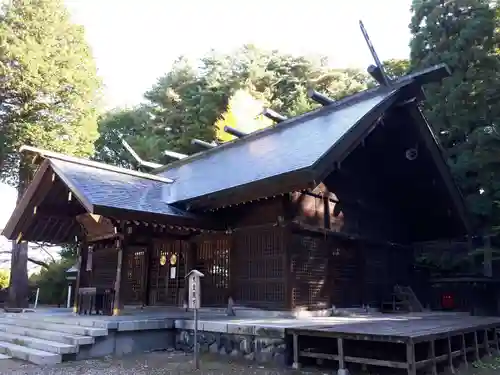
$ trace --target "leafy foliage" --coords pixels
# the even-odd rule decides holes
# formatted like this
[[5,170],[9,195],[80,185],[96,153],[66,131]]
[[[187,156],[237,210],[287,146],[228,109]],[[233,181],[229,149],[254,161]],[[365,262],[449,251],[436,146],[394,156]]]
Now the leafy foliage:
[[224,131],[224,127],[228,126],[239,130],[248,133],[267,127],[273,124],[272,120],[268,119],[262,115],[262,110],[264,106],[262,102],[258,101],[254,98],[245,90],[238,90],[229,101],[227,109],[215,123],[216,133],[216,137],[219,142],[226,142],[233,139],[235,137]]
[[463,0],[459,1],[421,0],[414,0],[412,8],[413,15],[410,27],[413,34],[411,45],[411,69],[419,69],[446,62],[453,74],[441,84],[431,86],[426,89],[427,99],[425,110],[449,157],[449,163],[462,190],[471,211],[475,216],[478,227],[488,232],[500,218],[500,211],[492,202],[500,199],[499,141],[500,137],[497,129],[500,124],[500,107],[498,103],[500,88],[500,60],[498,54],[499,37],[498,28],[498,10],[490,0]]
[[68,13],[60,0],[13,0],[0,23],[0,77],[2,77],[0,88],[0,132],[3,138],[0,144],[0,152],[1,178],[13,184],[17,179],[18,162],[17,150],[22,143],[71,154],[87,155],[92,153],[93,143],[97,136],[95,102],[99,84],[96,74],[96,70],[89,48],[84,39],[83,29],[70,23]]
[[[24,144],[75,155],[90,155],[93,150],[93,143],[97,137],[96,114],[96,99],[100,85],[90,50],[84,39],[83,29],[71,23],[69,15],[61,0],[13,0],[4,5],[0,28],[0,179],[17,187],[19,197],[26,187],[33,174],[33,166],[26,160],[21,159],[16,150]],[[27,269],[28,248],[26,242],[15,246],[12,252],[10,304],[19,307],[26,306],[28,290]]]
[[[272,51],[261,50],[249,44],[229,54],[222,54],[212,51],[195,64],[182,57],[178,59],[170,71],[144,94],[148,104],[136,108],[112,111],[101,118],[99,122],[100,137],[96,144],[96,159],[129,167],[131,159],[124,151],[119,143],[118,135],[122,135],[145,161],[167,162],[161,152],[167,150],[190,154],[201,150],[190,142],[194,137],[208,142],[218,139],[226,141],[233,138],[220,130],[225,125],[235,126],[245,130],[245,124],[252,123],[246,131],[254,130],[270,123],[256,113],[254,104],[258,102],[260,107],[267,106],[287,116],[295,116],[314,109],[317,105],[307,97],[307,88],[313,88],[335,99],[363,90],[374,82],[366,73],[352,69],[330,69],[325,59],[316,61]],[[393,75],[400,75],[408,66],[407,60],[389,60],[386,69]],[[252,101],[251,114],[233,108]]]
[[9,283],[10,276],[10,272],[9,271],[4,269],[0,269],[0,289],[4,289],[8,287]]
[[63,259],[59,261],[51,263],[48,268],[42,268],[40,272],[31,276],[30,279],[30,284],[36,287],[40,288],[39,299],[39,304],[62,304],[66,301],[68,281],[66,279],[67,274],[66,273],[67,269],[73,266],[73,260]]

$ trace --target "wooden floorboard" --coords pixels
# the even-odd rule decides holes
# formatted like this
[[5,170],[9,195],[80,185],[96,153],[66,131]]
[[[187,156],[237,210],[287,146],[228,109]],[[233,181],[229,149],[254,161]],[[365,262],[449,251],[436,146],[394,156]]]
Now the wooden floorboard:
[[432,336],[451,333],[459,333],[493,327],[500,326],[500,317],[450,316],[409,317],[405,318],[399,317],[383,319],[378,317],[371,320],[351,322],[347,319],[341,322],[334,322],[329,325],[320,324],[309,326],[297,326],[286,329],[290,333],[300,333],[302,335],[314,336],[315,332],[333,336],[344,335],[389,337],[413,339],[420,339]]

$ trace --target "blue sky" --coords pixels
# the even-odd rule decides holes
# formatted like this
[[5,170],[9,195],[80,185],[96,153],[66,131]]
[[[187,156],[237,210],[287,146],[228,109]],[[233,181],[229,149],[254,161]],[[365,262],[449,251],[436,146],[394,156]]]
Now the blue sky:
[[[223,51],[229,51],[247,43],[252,43],[261,48],[276,49],[286,52],[305,55],[327,55],[334,66],[364,68],[373,62],[358,26],[358,20],[362,19],[381,59],[408,57],[410,9],[411,0],[252,0],[247,2],[231,0],[184,0],[180,1],[164,0],[65,0],[74,21],[85,27],[87,39],[93,51],[99,73],[105,85],[105,102],[108,107],[134,105],[141,101],[142,95],[157,79],[167,71],[174,60],[180,55],[196,58],[212,48]],[[0,229],[5,224],[15,206],[15,190],[0,183]]]

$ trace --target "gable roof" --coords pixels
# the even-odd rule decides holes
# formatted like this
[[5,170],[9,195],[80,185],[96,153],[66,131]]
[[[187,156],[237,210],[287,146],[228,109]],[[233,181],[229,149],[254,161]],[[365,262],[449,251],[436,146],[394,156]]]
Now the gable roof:
[[381,86],[355,94],[306,114],[286,120],[276,125],[250,134],[244,137],[220,146],[172,163],[153,172],[176,181],[165,188],[163,197],[167,203],[185,202],[190,207],[208,208],[220,206],[216,202],[224,197],[224,204],[240,203],[242,189],[249,200],[297,189],[303,189],[320,181],[328,170],[344,153],[369,132],[374,123],[392,105],[412,98],[419,94],[422,85],[445,77],[450,74],[444,64],[402,78],[393,82],[389,87]]
[[[3,230],[2,234],[10,239],[16,238],[24,229],[32,219],[33,207],[42,202],[45,196],[50,195],[50,189],[42,186],[50,181],[46,176],[53,173],[76,198],[81,205],[88,213],[127,220],[143,220],[161,223],[169,223],[196,228],[215,228],[216,222],[205,220],[202,216],[193,214],[167,204],[161,199],[162,187],[172,181],[159,176],[137,172],[83,159],[75,158],[32,148],[24,148],[46,158],[36,173],[32,182],[20,201]],[[66,195],[58,198],[63,201],[67,199]],[[43,196],[34,197],[43,190]]]
[[48,158],[51,167],[90,213],[104,215],[112,211],[122,210],[142,212],[157,215],[162,215],[185,219],[197,219],[195,215],[171,206],[161,199],[162,188],[169,183],[142,176],[133,175],[119,171],[113,171],[82,163],[76,163],[65,160]]
[[[381,86],[355,94],[331,104],[217,147],[175,162],[156,170],[152,174],[142,173],[32,148],[24,148],[45,157],[46,161],[81,202],[88,212],[108,216],[120,217],[143,214],[152,215],[158,218],[170,218],[183,222],[207,222],[200,217],[179,208],[213,208],[316,186],[334,167],[374,129],[378,121],[391,106],[404,103],[419,97],[422,85],[446,77],[450,72],[442,65],[409,75],[391,83],[389,87]],[[441,172],[462,219],[467,222],[463,200],[453,180],[430,129],[426,127],[432,141],[427,146],[433,149],[433,157]]]
[[[372,121],[383,113],[388,106],[394,102],[399,90],[388,90],[383,92],[374,92],[349,105],[339,106],[314,112],[314,116],[308,115],[297,118],[283,125],[278,125],[266,132],[251,135],[227,145],[211,150],[184,162],[175,162],[159,174],[175,180],[174,184],[165,187],[164,199],[170,203],[189,200],[265,180],[281,177],[288,174],[305,172],[326,154],[356,124],[365,119]],[[306,180],[313,180],[313,173]]]

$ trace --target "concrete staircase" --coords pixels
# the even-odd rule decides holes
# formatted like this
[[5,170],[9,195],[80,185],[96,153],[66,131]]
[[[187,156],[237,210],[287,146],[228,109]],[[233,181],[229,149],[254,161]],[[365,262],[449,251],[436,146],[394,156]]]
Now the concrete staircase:
[[95,327],[96,322],[83,320],[76,321],[62,317],[42,316],[32,313],[24,314],[5,314],[0,317],[0,354],[4,357],[10,357],[30,362],[39,365],[56,364],[73,357],[79,352],[81,346],[94,344],[95,338],[108,335],[107,327]]

